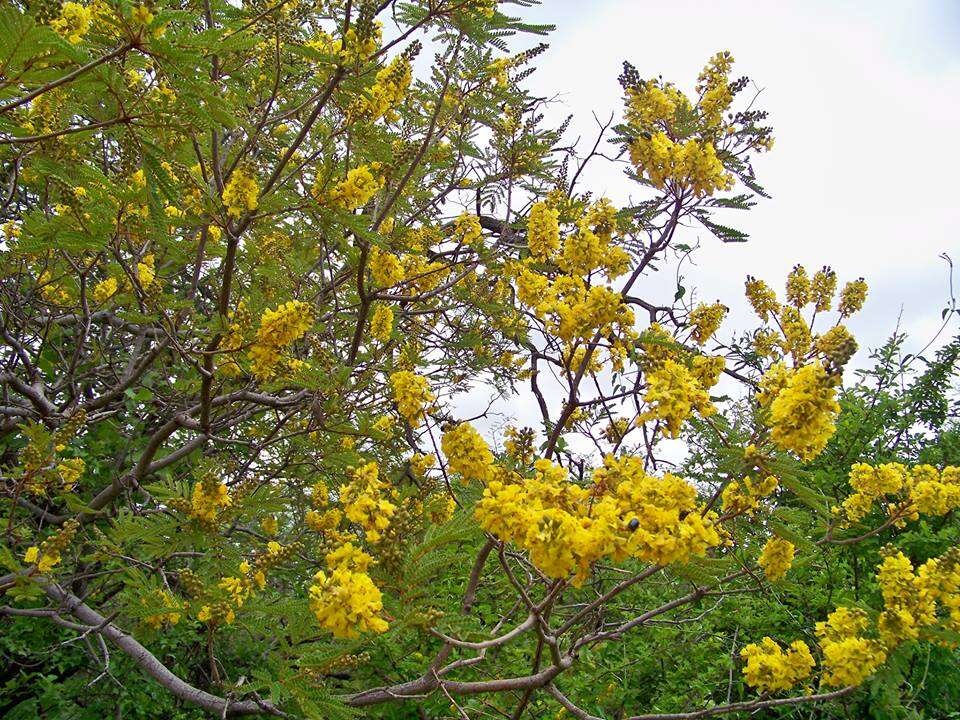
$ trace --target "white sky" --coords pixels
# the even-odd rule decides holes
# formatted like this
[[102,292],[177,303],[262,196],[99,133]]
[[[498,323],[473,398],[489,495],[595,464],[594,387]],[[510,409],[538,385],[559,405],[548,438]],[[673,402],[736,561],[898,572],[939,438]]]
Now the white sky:
[[[693,0],[545,0],[541,6],[521,10],[504,4],[503,11],[557,27],[529,82],[535,93],[559,99],[550,118],[556,123],[573,113],[572,137],[580,136],[584,145],[592,143],[597,129],[592,113],[603,119],[621,111],[621,89],[617,81],[623,60],[630,60],[644,78],[661,74],[690,92],[700,68],[715,51],[729,49],[737,60],[733,76],[748,74],[763,91],[758,107],[768,110],[776,141],[773,151],[754,162],[759,180],[773,196],[750,211],[727,218],[751,235],[749,243],[724,245],[703,230],[680,239],[690,244],[701,241],[695,265],[683,271],[705,301],[720,299],[733,309],[720,335],[757,325],[741,292],[746,273],[763,278],[780,292],[788,270],[799,261],[812,272],[827,263],[837,271],[841,283],[864,275],[871,289],[864,311],[848,324],[862,346],[852,365],[868,363],[866,348],[880,346],[898,324],[910,334],[906,349],[916,353],[935,336],[948,295],[947,264],[937,255],[947,252],[960,264],[960,122],[960,0],[830,2],[826,0],[697,2]],[[623,176],[621,169],[599,159],[581,187],[621,202],[643,190]],[[636,290],[649,300],[670,302],[674,277],[662,274],[644,280]],[[522,397],[497,410],[523,424],[538,425],[533,398]],[[458,402],[461,417],[483,409],[483,393],[472,392]],[[936,345],[958,332],[956,317]]]

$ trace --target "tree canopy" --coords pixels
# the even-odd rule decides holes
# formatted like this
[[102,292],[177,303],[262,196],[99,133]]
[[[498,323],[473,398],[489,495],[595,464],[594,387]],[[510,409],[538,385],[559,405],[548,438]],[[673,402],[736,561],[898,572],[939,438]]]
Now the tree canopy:
[[[752,161],[774,145],[761,94],[725,50],[708,59],[699,77],[670,81],[624,61],[621,108],[585,148],[546,120],[549,101],[528,89],[550,29],[514,16],[535,0],[89,0],[13,0],[0,10],[0,391],[0,468],[4,530],[0,553],[0,708],[6,717],[557,717],[680,720],[760,711],[765,716],[944,718],[960,704],[960,527],[960,442],[956,388],[960,337],[932,353],[905,357],[900,333],[850,371],[858,344],[844,323],[864,307],[866,280],[796,265],[786,279],[732,275],[756,313],[753,327],[725,328],[726,305],[700,302],[691,287],[663,296],[649,278],[697,251],[684,240],[692,231],[721,244],[748,240],[730,219],[767,197]],[[588,164],[616,163],[635,185],[636,201],[623,207],[585,187]]]

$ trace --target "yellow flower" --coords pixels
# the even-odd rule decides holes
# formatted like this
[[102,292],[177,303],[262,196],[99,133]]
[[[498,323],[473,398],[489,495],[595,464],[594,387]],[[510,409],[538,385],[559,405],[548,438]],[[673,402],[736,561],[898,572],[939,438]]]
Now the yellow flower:
[[237,168],[232,174],[223,191],[222,200],[229,216],[239,218],[246,212],[252,212],[258,207],[259,197],[259,187],[254,177],[244,168]]
[[61,562],[61,554],[59,550],[53,549],[48,551],[44,551],[40,558],[38,565],[38,568],[41,573],[47,572]]
[[143,189],[146,185],[146,180],[144,170],[141,168],[134,172],[131,176],[131,185],[136,189]]
[[847,283],[842,290],[840,302],[838,310],[843,317],[848,317],[859,311],[864,305],[867,295],[867,285],[863,278],[858,279]]
[[648,386],[644,399],[650,409],[641,416],[641,420],[659,419],[664,422],[661,431],[671,437],[678,437],[682,424],[696,412],[703,416],[709,416],[717,411],[710,401],[709,396],[684,366],[672,360],[666,360],[662,365],[647,375]]
[[348,108],[348,115],[352,118],[359,118],[369,121],[373,121],[386,115],[390,119],[395,117],[393,110],[402,102],[405,97],[412,78],[410,62],[407,58],[401,55],[393,59],[389,65],[379,70],[373,85],[369,90],[369,97],[361,96]]
[[837,285],[837,277],[835,272],[827,266],[825,266],[815,274],[812,281],[811,288],[812,301],[817,312],[824,312],[830,310]]
[[137,265],[137,278],[142,288],[145,290],[149,289],[153,284],[155,279],[155,258],[152,253],[145,256]]
[[191,499],[192,515],[201,522],[207,524],[214,523],[221,508],[228,507],[233,503],[225,484],[217,481],[208,476],[194,485]]
[[759,500],[773,493],[779,485],[778,479],[773,476],[767,476],[764,480],[757,482],[748,477],[741,481],[733,480],[725,487],[722,493],[722,509],[728,513],[738,513],[745,512],[752,516],[754,511],[759,505]]
[[118,286],[117,278],[109,277],[94,286],[92,295],[95,302],[99,304],[105,302],[109,299],[117,292]]
[[147,6],[143,5],[138,5],[131,12],[131,18],[136,25],[148,26],[153,20],[154,16]]
[[778,447],[795,452],[802,460],[809,461],[819,454],[835,431],[834,420],[840,409],[836,399],[836,381],[826,373],[821,363],[817,361],[794,370],[788,370],[781,364],[776,365],[766,374],[761,382],[762,393],[757,397],[762,406],[770,406],[771,438]]
[[374,282],[379,286],[384,288],[393,286],[404,280],[404,269],[398,257],[394,254],[374,246],[370,249],[369,260],[369,266]]
[[778,537],[771,537],[765,545],[758,562],[768,580],[773,582],[781,580],[785,577],[792,564],[795,552],[795,548],[793,544]]
[[429,387],[427,379],[409,371],[398,371],[389,377],[398,411],[407,421],[414,428],[420,425],[425,416],[425,411],[435,398]]
[[816,630],[823,656],[823,683],[828,686],[837,687],[860,684],[876,670],[886,659],[886,651],[882,643],[862,636],[870,624],[864,610],[839,607],[825,621],[816,623]]
[[786,295],[788,302],[798,309],[804,307],[811,299],[811,295],[812,285],[806,270],[804,267],[798,264],[794,266],[788,276],[786,286]]
[[370,322],[370,331],[373,338],[384,343],[388,341],[392,333],[394,317],[393,311],[388,305],[382,304],[378,304],[374,310]]
[[718,302],[711,305],[700,304],[691,311],[687,319],[688,324],[692,329],[691,337],[697,344],[702,346],[710,339],[720,326],[728,311],[727,307]]
[[441,445],[443,451],[447,458],[451,471],[457,473],[469,480],[486,481],[490,474],[493,463],[493,456],[487,444],[479,434],[469,423],[463,422],[445,431],[442,436]]
[[62,6],[59,17],[51,21],[50,25],[60,36],[65,38],[72,44],[78,44],[82,39],[89,29],[93,15],[92,9],[75,2],[65,2]]
[[745,284],[745,294],[750,305],[762,321],[766,322],[771,315],[777,315],[780,308],[775,292],[762,280],[753,277],[748,275]]
[[300,301],[289,301],[272,310],[266,310],[261,318],[255,341],[249,352],[253,374],[262,380],[271,377],[280,363],[282,349],[304,336],[314,323],[312,311],[308,304]]
[[761,692],[776,692],[790,689],[808,677],[815,664],[807,644],[800,640],[793,642],[785,653],[780,645],[769,637],[764,637],[759,645],[750,643],[742,649],[740,656],[746,661],[743,671],[746,682]]
[[669,183],[683,189],[690,189],[698,196],[709,196],[720,190],[727,190],[733,187],[734,181],[733,175],[727,172],[717,156],[713,143],[706,140],[689,139],[682,143],[673,141],[663,130],[648,136],[644,134],[636,138],[629,148],[630,159],[639,175],[645,175],[654,186],[662,189]]
[[378,542],[382,532],[389,527],[390,521],[396,510],[396,506],[385,497],[386,484],[379,477],[379,469],[376,462],[372,461],[358,468],[348,468],[350,482],[339,487],[339,494],[346,518],[352,522],[358,523],[364,529],[368,542]]
[[456,218],[454,225],[454,239],[460,243],[467,246],[477,246],[482,245],[483,236],[479,218],[478,216],[465,212]]
[[345,638],[354,638],[365,632],[383,633],[389,628],[388,624],[380,615],[382,608],[382,595],[367,573],[353,570],[349,565],[341,565],[332,569],[329,575],[322,571],[317,573],[309,589],[310,607],[320,625],[336,637]]
[[558,220],[560,212],[545,202],[537,202],[531,207],[527,224],[527,242],[531,255],[538,260],[550,259],[560,246],[560,237]]
[[936,600],[939,588],[937,580],[939,564],[936,559],[929,561],[921,568],[922,572],[915,575],[912,563],[903,553],[888,547],[883,550],[883,559],[876,575],[884,600],[884,609],[877,620],[881,638],[889,649],[898,643],[918,639],[921,628],[937,623]]
[[476,508],[476,516],[482,528],[505,541],[515,543],[528,551],[532,562],[545,574],[554,578],[563,578],[574,572],[573,584],[579,587],[589,575],[593,563],[607,556],[619,561],[631,556],[657,565],[687,561],[691,555],[703,555],[708,548],[720,544],[721,538],[715,525],[716,513],[698,513],[695,487],[672,474],[656,479],[645,474],[642,459],[630,456],[619,458],[607,456],[603,466],[594,472],[594,488],[588,488],[568,480],[566,470],[545,459],[534,461],[535,476],[525,479],[498,468]]
[[362,165],[348,171],[346,178],[335,186],[328,194],[329,199],[332,203],[345,210],[353,210],[366,204],[383,186],[384,180],[374,174],[380,167],[379,163],[372,163],[368,165]]

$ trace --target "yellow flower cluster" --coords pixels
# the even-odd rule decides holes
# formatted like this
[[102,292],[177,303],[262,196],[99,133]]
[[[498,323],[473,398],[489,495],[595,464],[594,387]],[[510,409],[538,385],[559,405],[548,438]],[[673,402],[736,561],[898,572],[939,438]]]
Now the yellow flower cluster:
[[373,279],[377,286],[385,288],[394,286],[403,280],[405,276],[404,266],[398,256],[374,245],[370,250],[368,263]]
[[402,278],[413,293],[425,293],[435,289],[450,274],[450,268],[441,261],[428,261],[421,247],[412,247],[411,252],[404,254],[400,260],[402,271]]
[[394,115],[393,111],[404,100],[412,78],[410,60],[403,56],[398,56],[387,66],[378,71],[374,85],[369,89],[369,97],[364,96],[355,101],[349,108],[349,115],[371,121],[387,116],[389,120]]
[[92,295],[95,303],[102,304],[111,298],[118,291],[118,280],[113,277],[109,277],[96,284],[93,288]]
[[673,360],[668,359],[647,374],[647,388],[644,399],[650,408],[639,418],[644,421],[654,419],[663,421],[661,428],[662,433],[670,437],[677,437],[681,430],[682,424],[696,412],[705,417],[717,412],[703,386],[685,366]]
[[386,343],[390,338],[393,329],[394,315],[392,310],[389,305],[382,304],[378,304],[375,308],[371,317],[370,324],[370,332],[372,337],[381,342]]
[[706,140],[689,139],[684,142],[674,142],[666,133],[659,131],[648,138],[643,134],[632,142],[629,148],[630,160],[639,175],[645,175],[655,187],[662,189],[669,184],[680,190],[690,189],[698,196],[709,196],[720,190],[730,190],[734,184],[733,174],[727,172],[717,156],[714,145]]
[[376,174],[380,168],[380,163],[375,162],[367,165],[361,165],[348,171],[346,178],[337,184],[328,192],[328,198],[331,203],[344,210],[353,210],[366,204],[383,186],[384,180]]
[[161,611],[149,614],[144,617],[144,622],[154,629],[158,629],[165,625],[175,625],[179,623],[184,605],[168,590],[158,589],[149,597],[145,596],[141,598],[142,604],[151,606]]
[[374,460],[358,468],[349,468],[350,482],[339,487],[339,496],[347,519],[360,525],[365,531],[367,540],[372,543],[378,542],[383,531],[387,529],[396,510],[396,505],[386,498],[387,484],[379,478],[379,468]]
[[313,317],[310,305],[301,301],[289,301],[272,310],[268,310],[263,313],[254,343],[249,352],[252,372],[257,378],[266,379],[272,376],[280,362],[282,349],[304,336],[313,325]]
[[868,288],[866,283],[862,277],[846,284],[841,292],[841,297],[838,309],[842,317],[847,317],[858,312],[863,306],[866,300]]
[[137,263],[137,279],[141,287],[145,290],[149,290],[154,283],[156,278],[155,257],[153,254],[146,254],[141,261]]
[[[227,592],[231,603],[238,609],[242,607],[245,601],[253,595],[255,587],[263,590],[266,585],[266,576],[264,570],[259,566],[254,570],[245,559],[239,566],[240,575],[224,577],[218,584],[219,588]],[[268,545],[267,556],[279,556],[285,549],[275,541],[271,541]]]
[[757,314],[764,323],[772,316],[778,314],[780,306],[775,292],[762,280],[748,275],[745,282],[745,296],[756,314]]
[[63,491],[70,492],[82,476],[85,470],[85,461],[81,458],[67,458],[60,461],[56,466],[56,470],[59,475],[62,482]]
[[519,429],[511,425],[506,428],[504,434],[504,448],[508,456],[518,463],[528,464],[533,461],[535,433],[531,428],[525,428]]
[[622,302],[621,294],[603,285],[588,287],[579,276],[560,274],[552,282],[546,277],[523,267],[512,269],[516,275],[517,295],[520,302],[533,308],[538,318],[545,321],[549,331],[568,343],[578,339],[590,339],[597,330],[607,336],[617,334],[632,337],[634,318],[632,310]]
[[[816,624],[822,659],[822,683],[829,687],[857,686],[876,671],[895,647],[901,643],[922,638],[924,629],[941,621],[950,631],[960,629],[960,549],[953,548],[941,557],[928,560],[917,570],[903,553],[888,546],[882,550],[883,559],[878,569],[877,578],[885,605],[877,620],[878,639],[870,637],[871,623],[866,612],[858,608],[839,607],[824,621]],[[763,691],[786,689],[797,682],[782,686],[774,684],[783,670],[778,671],[780,648],[766,638],[761,646],[748,646],[741,655],[749,662],[744,671],[749,683]],[[807,668],[798,679],[806,677],[813,665],[811,657]],[[938,603],[944,608],[944,616],[939,618],[937,612]],[[769,665],[763,658],[766,654],[770,657]],[[757,658],[754,665],[750,665],[752,658]]]
[[259,200],[259,187],[254,177],[244,168],[238,167],[232,174],[223,190],[222,200],[229,216],[239,218],[246,212],[252,212],[257,208]]
[[840,409],[835,397],[837,380],[835,376],[828,375],[820,362],[816,361],[796,369],[788,369],[781,363],[774,364],[760,382],[761,392],[756,396],[761,406],[769,409],[772,441],[782,449],[792,451],[805,461],[809,461],[819,454],[835,431],[835,419]]
[[131,18],[137,25],[147,26],[155,19],[153,14],[146,5],[138,5],[131,10]]
[[453,237],[456,242],[469,247],[477,247],[482,246],[483,241],[482,228],[479,217],[473,214],[464,212],[456,218],[454,222]]
[[51,21],[50,26],[61,36],[73,44],[78,44],[89,30],[93,16],[93,8],[71,1],[63,3],[59,16]]
[[718,128],[722,122],[722,116],[729,108],[733,100],[733,94],[730,88],[729,77],[734,60],[730,52],[724,51],[714,55],[698,77],[697,90],[700,94],[700,100],[698,104],[703,122],[707,127]]
[[425,419],[425,411],[435,399],[435,395],[430,391],[428,379],[406,370],[391,374],[390,379],[395,403],[399,412],[414,429]]
[[806,270],[803,266],[798,264],[793,267],[787,278],[786,285],[786,294],[787,302],[797,308],[801,308],[808,304],[811,300],[811,291],[812,287],[811,282]]
[[550,259],[560,247],[559,216],[559,211],[546,202],[536,202],[531,208],[527,224],[527,242],[531,255],[538,260]]
[[46,573],[61,562],[63,553],[73,539],[79,527],[79,523],[72,519],[65,522],[61,529],[55,534],[45,539],[39,546],[30,546],[24,554],[24,561],[31,564],[36,564],[39,572]]
[[902,518],[915,520],[921,515],[942,516],[955,509],[960,508],[960,466],[947,466],[941,472],[932,466],[923,464],[910,467],[897,463],[889,463],[873,466],[863,463],[852,465],[849,476],[854,492],[844,500],[842,507],[847,519],[856,523],[868,515],[877,500],[887,500],[887,512]]
[[608,279],[612,280],[623,274],[629,269],[630,257],[626,250],[612,242],[614,230],[616,226],[616,209],[607,198],[602,198],[587,209],[577,223],[577,229],[564,239],[560,256],[556,262],[564,272],[574,275],[586,276],[596,270],[602,270]]
[[955,633],[960,632],[960,548],[953,547],[939,558],[929,560],[921,566],[919,573],[923,587],[928,591],[939,604],[946,615],[941,620],[947,629]]
[[429,470],[436,464],[437,460],[436,456],[432,454],[427,454],[415,453],[409,460],[411,470],[417,478],[423,478]]
[[[755,349],[762,357],[774,357],[776,347],[793,357],[795,365],[802,365],[815,352],[821,356],[831,374],[837,374],[856,352],[858,343],[843,325],[836,325],[820,336],[815,336],[800,311],[808,304],[814,304],[815,313],[828,311],[832,307],[837,285],[837,275],[828,267],[823,267],[811,277],[803,266],[797,265],[789,273],[786,285],[786,303],[780,304],[774,291],[761,280],[748,276],[746,283],[746,296],[754,310],[764,323],[772,319],[777,323],[780,332],[763,330],[755,336]],[[841,293],[840,317],[847,317],[860,309],[866,296],[866,285],[862,278],[847,284]]]
[[642,82],[636,87],[630,88],[627,94],[625,113],[628,121],[644,129],[671,127],[678,110],[682,113],[689,109],[690,103],[684,94],[671,84],[655,79]]
[[878,628],[881,638],[887,647],[892,647],[901,642],[918,639],[921,627],[933,624],[937,621],[936,606],[936,585],[930,586],[937,581],[937,560],[933,559],[920,568],[920,574],[915,574],[911,561],[901,552],[885,547],[884,556],[877,573],[877,578],[884,600],[884,609],[878,619]]
[[751,643],[743,648],[739,656],[746,661],[742,671],[747,683],[761,692],[776,692],[790,689],[809,677],[815,663],[808,646],[801,640],[794,641],[786,652],[778,643],[769,637],[764,637],[760,644]]
[[825,312],[831,309],[837,285],[837,277],[835,272],[828,266],[824,266],[814,274],[811,284],[811,302],[813,302],[817,312]]
[[881,642],[863,636],[870,625],[866,613],[858,608],[838,607],[825,621],[816,623],[816,632],[819,639],[822,653],[822,682],[826,685],[836,687],[851,685],[856,686],[872,674],[886,659],[886,650]]
[[766,578],[772,582],[783,580],[792,565],[796,547],[790,542],[778,537],[771,537],[765,545],[759,558],[758,563],[763,570]]
[[493,470],[493,456],[487,444],[477,431],[468,422],[462,422],[446,430],[443,434],[441,440],[441,448],[446,456],[450,470],[468,480],[487,481]]
[[771,475],[758,482],[746,476],[743,480],[734,480],[728,483],[724,489],[721,496],[724,513],[746,513],[751,516],[759,506],[759,500],[773,493],[779,486],[778,478]]
[[310,607],[320,625],[336,637],[345,638],[355,638],[366,632],[383,633],[389,628],[388,624],[380,615],[383,609],[381,592],[367,573],[372,557],[348,543],[325,556],[329,572],[319,571],[314,577],[314,582],[309,589]]
[[382,39],[382,23],[375,21],[368,36],[361,37],[354,27],[350,27],[344,37],[335,39],[328,33],[324,31],[319,31],[314,38],[305,45],[319,52],[335,56],[345,62],[360,62],[365,60],[375,53],[380,46]]
[[689,314],[687,321],[692,330],[691,337],[698,345],[704,345],[714,334],[719,328],[729,309],[718,302],[710,305],[701,304],[694,308]]
[[610,557],[618,561],[634,557],[656,564],[684,562],[692,555],[703,555],[708,548],[720,544],[722,538],[714,524],[715,513],[700,514],[696,501],[696,490],[688,482],[669,474],[661,479],[645,475],[642,459],[632,457],[615,458],[608,455],[603,466],[594,472],[594,487],[583,487],[568,480],[566,470],[543,458],[534,463],[535,476],[526,480],[515,474],[491,480],[477,506],[476,515],[483,529],[527,550],[533,563],[549,577],[562,578],[574,573],[573,583],[579,585],[589,576],[591,565],[601,558]]
[[191,515],[202,523],[209,525],[214,524],[221,508],[228,507],[233,503],[225,484],[214,479],[211,475],[207,474],[198,482],[194,485],[191,497]]

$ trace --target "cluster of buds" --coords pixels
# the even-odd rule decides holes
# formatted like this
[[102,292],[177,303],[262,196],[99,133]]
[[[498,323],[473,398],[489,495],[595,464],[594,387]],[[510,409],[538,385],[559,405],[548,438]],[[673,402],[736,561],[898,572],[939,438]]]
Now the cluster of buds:
[[193,570],[187,568],[179,571],[179,581],[184,590],[191,598],[198,598],[204,593],[204,587],[202,582],[199,577]]
[[233,606],[229,601],[217,601],[207,605],[202,606],[196,618],[211,627],[213,627],[224,624],[232,624],[235,619],[235,611]]
[[254,560],[253,566],[256,571],[266,572],[291,560],[302,548],[302,543],[296,541],[284,546],[274,540],[268,543],[266,552],[258,554]]
[[51,434],[43,425],[31,422],[20,427],[27,440],[27,444],[21,449],[19,457],[24,485],[29,492],[35,495],[44,495],[50,492],[70,492],[86,470],[83,458],[59,458],[59,454],[63,452],[86,421],[86,413],[81,410],[72,415],[57,431]]
[[352,671],[359,667],[365,666],[370,660],[370,656],[368,652],[360,652],[362,653],[345,654],[327,661],[315,667],[306,670],[307,674],[316,680],[321,680],[333,673],[340,673]]
[[816,339],[816,349],[823,356],[828,374],[839,375],[846,364],[853,356],[858,348],[857,342],[849,331],[843,325],[838,325]]
[[398,569],[405,555],[407,540],[420,532],[423,526],[423,516],[421,512],[417,512],[417,506],[422,510],[424,505],[419,501],[408,501],[400,503],[390,519],[390,524],[382,533],[382,537],[378,544],[378,562],[386,569]]
[[79,523],[72,519],[65,522],[60,531],[44,540],[39,547],[31,546],[25,553],[24,560],[29,563],[36,564],[39,572],[46,573],[61,562],[63,553],[70,545],[79,527]]

